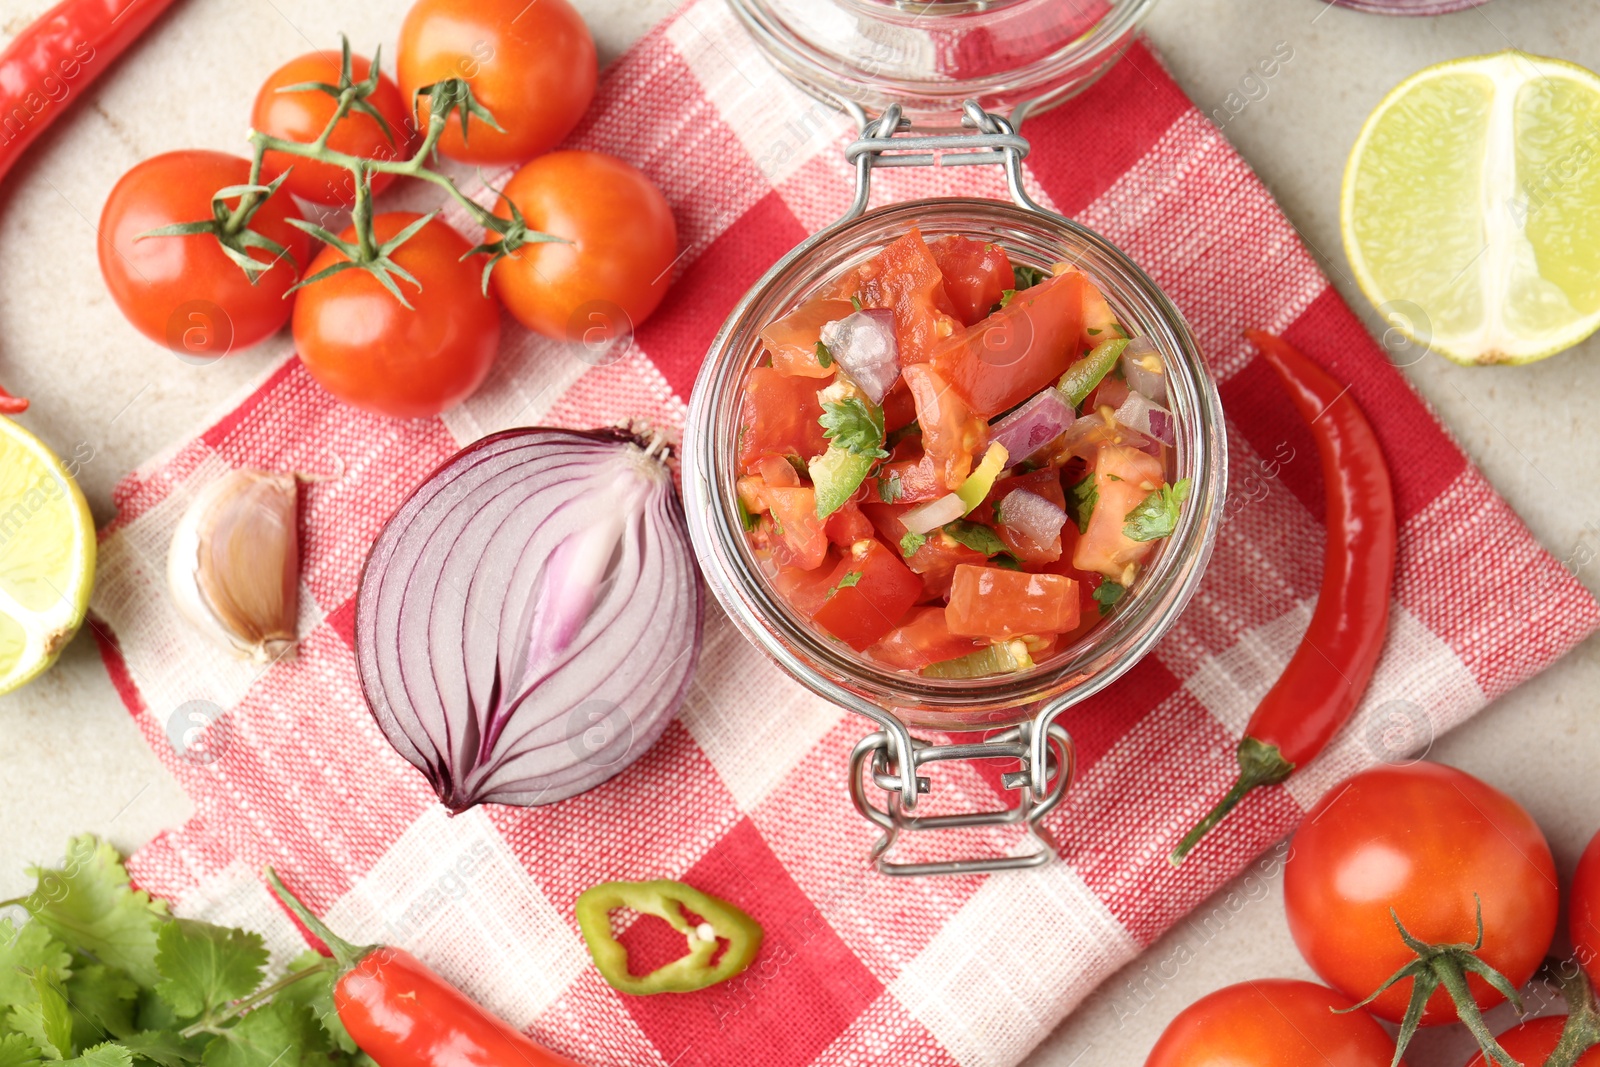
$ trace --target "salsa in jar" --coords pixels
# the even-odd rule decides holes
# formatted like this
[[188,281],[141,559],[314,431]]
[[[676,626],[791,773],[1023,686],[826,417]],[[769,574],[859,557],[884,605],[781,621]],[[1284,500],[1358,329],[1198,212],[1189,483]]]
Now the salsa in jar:
[[1175,530],[1189,483],[1169,483],[1177,427],[1167,402],[1167,368],[1157,346],[1128,332],[1090,277],[1066,263],[1044,268],[1012,263],[1000,246],[953,234],[928,239],[915,227],[870,258],[848,269],[760,333],[765,353],[744,379],[737,453],[739,505],[752,549],[776,591],[816,628],[885,668],[939,678],[971,678],[1026,671],[1093,630],[1134,585],[1158,544]]

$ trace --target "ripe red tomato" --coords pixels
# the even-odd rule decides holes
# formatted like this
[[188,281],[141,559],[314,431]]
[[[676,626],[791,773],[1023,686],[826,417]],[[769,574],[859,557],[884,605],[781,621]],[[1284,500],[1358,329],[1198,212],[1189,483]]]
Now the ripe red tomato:
[[[473,163],[518,163],[554,148],[575,127],[594,95],[598,70],[596,48],[585,22],[567,0],[419,0],[408,11],[401,32],[396,72],[408,102],[419,89],[450,78],[465,78],[478,100],[501,128],[499,132],[475,117],[470,120],[465,141],[458,116],[452,115],[440,142],[440,151],[452,158]],[[426,130],[429,110],[425,97],[418,105],[419,124]]]
[[1337,1015],[1333,1009],[1347,1009],[1353,1002],[1333,991],[1305,981],[1274,979],[1240,983],[1211,993],[1183,1011],[1166,1028],[1148,1058],[1144,1067],[1331,1067],[1389,1067],[1395,1051],[1394,1043],[1380,1025],[1363,1010]]
[[[336,98],[315,89],[281,93],[282,88],[312,82],[339,86],[342,59],[338,53],[320,52],[299,56],[271,73],[257,93],[252,112],[252,128],[280,139],[305,143],[317,140],[336,110]],[[334,150],[367,158],[390,160],[408,157],[413,147],[414,120],[394,81],[382,74],[377,88],[366,101],[387,120],[393,139],[386,135],[378,122],[368,114],[352,110],[335,128],[327,145]],[[353,176],[344,167],[271,151],[264,155],[264,169],[272,176],[290,170],[282,189],[318,204],[352,206],[355,194]],[[369,78],[371,65],[367,58],[352,55],[352,80],[358,84]],[[394,175],[376,174],[371,177],[371,191],[376,194],[393,182]]]
[[984,243],[956,234],[950,234],[936,239],[928,245],[943,277],[946,292],[964,326],[971,326],[985,318],[1002,299],[1005,290],[1014,289],[1016,284],[1014,270],[1005,251],[997,245]]
[[[1498,1035],[1497,1039],[1501,1046],[1515,1061],[1528,1067],[1543,1064],[1556,1047],[1566,1021],[1567,1016],[1545,1016],[1518,1025]],[[1594,1047],[1582,1054],[1573,1067],[1600,1067],[1600,1047]],[[1481,1051],[1469,1061],[1466,1067],[1492,1067]]]
[[853,545],[831,574],[828,592],[812,618],[823,628],[858,651],[863,651],[889,633],[922,593],[922,581],[907,568],[898,555],[876,540],[866,539]]
[[1594,986],[1600,987],[1600,833],[1589,843],[1579,862],[1569,896],[1569,929],[1576,957]]
[[857,299],[863,307],[891,309],[894,313],[897,348],[901,365],[924,362],[939,343],[961,330],[937,263],[919,229],[914,226],[908,233],[885,247],[880,253],[837,278],[824,294],[845,300]]
[[822,411],[817,395],[818,383],[813,379],[786,376],[771,368],[756,367],[748,376],[741,408],[741,431],[738,456],[741,470],[754,471],[766,456],[793,456],[805,461],[825,451],[828,444],[819,421]]
[[[284,298],[310,257],[310,237],[286,222],[299,216],[289,195],[281,189],[258,209],[249,228],[285,247],[289,260],[275,264],[253,283],[210,234],[138,239],[140,234],[168,225],[213,219],[212,197],[220,188],[249,182],[250,163],[242,158],[212,151],[190,150],[165,153],[137,164],[118,181],[105,202],[99,225],[98,259],[103,278],[120,311],[142,334],[185,357],[209,360],[258,343],[278,331],[291,314],[292,301]],[[264,249],[250,249],[250,258],[271,263],[273,256]]]
[[895,670],[918,671],[928,666],[974,653],[984,647],[984,643],[973,638],[949,633],[944,607],[931,606],[914,609],[895,629],[867,650],[867,655],[872,659]]
[[[620,159],[597,152],[562,151],[543,156],[521,168],[504,189],[505,198],[518,206],[530,229],[563,238],[567,243],[530,243],[494,267],[494,288],[513,315],[525,326],[553,338],[589,342],[591,337],[608,342],[630,333],[654,312],[672,282],[671,270],[678,253],[676,223],[664,196],[643,173]],[[503,199],[495,208],[503,218],[511,215]]]
[[1002,640],[1024,635],[1049,635],[1074,630],[1079,622],[1079,591],[1075,580],[1054,574],[1031,574],[988,566],[960,565],[955,568],[946,615],[950,631],[955,634]]
[[[336,397],[364,410],[397,418],[429,417],[453,407],[471,395],[485,379],[497,352],[500,334],[499,308],[481,289],[481,260],[460,260],[471,246],[448,225],[433,219],[392,254],[393,261],[418,279],[421,290],[402,280],[397,283],[412,308],[407,309],[366,270],[348,269],[300,289],[292,329],[301,358],[312,377]],[[376,240],[386,241],[419,217],[414,213],[379,214],[373,221]],[[328,246],[315,259],[306,273],[315,273],[347,258],[336,247]],[[341,235],[346,242],[356,240],[353,228]]]
[[[1402,941],[1390,913],[1391,908],[1412,936],[1430,944],[1472,943],[1476,937],[1474,893],[1481,901],[1485,941],[1477,956],[1519,987],[1533,975],[1550,945],[1557,919],[1558,893],[1554,864],[1546,839],[1529,814],[1511,798],[1459,769],[1421,762],[1404,766],[1381,766],[1336,785],[1309,814],[1295,837],[1284,880],[1287,915],[1293,937],[1310,966],[1330,985],[1355,998],[1365,997],[1416,956]],[[1406,978],[1375,998],[1373,1014],[1400,1022],[1413,986]],[[1457,1019],[1456,1008],[1442,986],[1429,1000],[1421,1025],[1439,1025]],[[1476,975],[1466,977],[1480,1009],[1504,999]]]

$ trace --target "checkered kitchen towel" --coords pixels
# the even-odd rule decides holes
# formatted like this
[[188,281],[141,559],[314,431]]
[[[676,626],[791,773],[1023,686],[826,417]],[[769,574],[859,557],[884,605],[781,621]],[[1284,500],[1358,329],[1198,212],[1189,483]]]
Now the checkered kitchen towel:
[[[509,425],[597,426],[636,416],[679,427],[701,355],[730,308],[776,257],[841,214],[849,195],[845,123],[769,69],[719,0],[694,0],[614,66],[575,145],[614,152],[645,168],[674,204],[687,250],[675,289],[620,363],[591,367],[562,346],[511,328],[493,380],[463,407],[439,419],[392,423],[337,404],[290,358],[213,426],[128,477],[103,540],[96,623],[112,676],[144,734],[194,799],[196,816],[133,857],[135,878],[185,914],[264,930],[281,961],[302,946],[298,932],[261,886],[260,865],[274,863],[347,938],[402,944],[536,1038],[595,1065],[1014,1064],[1105,977],[1284,834],[1334,780],[1459,722],[1547,665],[1600,624],[1600,610],[1474,470],[1341,302],[1257,179],[1142,45],[1084,96],[1030,122],[1029,183],[1037,199],[1105,234],[1145,267],[1186,312],[1211,360],[1229,417],[1235,493],[1206,582],[1168,638],[1120,683],[1064,716],[1079,747],[1081,778],[1051,822],[1064,860],[1034,873],[891,881],[863,864],[874,833],[847,801],[846,759],[868,724],[809,695],[751,649],[713,608],[699,677],[679,718],[646,757],[607,785],[549,808],[482,807],[452,819],[379,733],[360,695],[351,645],[355,589],[368,545],[410,489],[462,445]],[[1280,332],[1351,384],[1391,457],[1402,524],[1392,636],[1360,719],[1286,788],[1261,791],[1180,871],[1165,861],[1174,840],[1234,778],[1233,742],[1302,633],[1320,584],[1323,503],[1314,445],[1241,335],[1251,325]],[[162,583],[167,544],[181,511],[207,481],[235,466],[344,473],[305,488],[302,654],[263,672],[220,656],[174,614]],[[746,907],[769,931],[761,961],[740,980],[691,997],[628,998],[612,992],[589,964],[572,915],[575,895],[602,879],[680,878]],[[879,200],[960,193],[1004,197],[997,172],[880,171]],[[972,808],[1001,800],[997,781],[976,770],[942,767],[932,802]],[[978,830],[942,847],[1003,849],[1016,842],[1002,830]],[[221,711],[204,744],[186,747],[185,731]]]

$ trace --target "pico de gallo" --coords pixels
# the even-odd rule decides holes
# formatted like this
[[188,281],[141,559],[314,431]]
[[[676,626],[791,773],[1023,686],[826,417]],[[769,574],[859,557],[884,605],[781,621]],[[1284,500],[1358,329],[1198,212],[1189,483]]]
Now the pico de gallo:
[[884,668],[942,678],[973,678],[1027,670],[1099,625],[1135,583],[1157,544],[1173,532],[1188,492],[1188,481],[1168,482],[1177,425],[1167,404],[1167,366],[1156,346],[1127,332],[1098,288],[1082,271],[1063,263],[1046,270],[1011,262],[1000,246],[953,234],[928,240],[915,227],[762,330],[763,354],[744,382],[737,456],[739,506],[752,547],[778,594],[818,628]]

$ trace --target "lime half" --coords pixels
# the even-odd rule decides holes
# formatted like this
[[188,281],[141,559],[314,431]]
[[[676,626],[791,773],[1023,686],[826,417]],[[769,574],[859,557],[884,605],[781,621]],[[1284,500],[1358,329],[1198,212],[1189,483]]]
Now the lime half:
[[1570,63],[1509,51],[1427,67],[1395,88],[1369,117],[1352,152],[1344,178],[1341,208],[1342,238],[1359,283],[1373,303],[1409,338],[1463,364],[1524,363],[1544,358],[1580,342],[1600,327],[1600,75]]
[[52,664],[83,623],[92,587],[96,554],[94,528],[84,497],[69,472],[45,445],[10,419],[0,417],[0,695],[27,683]]

